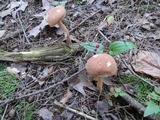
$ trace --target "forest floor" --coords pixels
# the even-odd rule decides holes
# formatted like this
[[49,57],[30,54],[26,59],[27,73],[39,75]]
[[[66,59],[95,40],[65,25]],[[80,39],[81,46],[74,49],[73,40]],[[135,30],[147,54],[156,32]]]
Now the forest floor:
[[[28,51],[34,48],[43,48],[48,46],[65,44],[63,31],[58,27],[50,27],[47,25],[43,27],[42,23],[44,15],[49,8],[59,5],[65,5],[66,11],[66,16],[62,19],[63,22],[69,30],[72,37],[72,43],[70,44],[77,43],[78,44],[82,42],[98,43],[104,45],[104,52],[109,53],[109,45],[117,40],[135,43],[137,48],[123,53],[119,56],[114,56],[118,66],[117,75],[108,78],[104,78],[104,84],[101,92],[97,91],[96,86],[96,80],[90,81],[84,66],[87,60],[88,51],[84,49],[76,52],[69,58],[62,60],[54,61],[28,61],[16,62],[9,60],[5,61],[5,60],[0,61],[0,114],[1,120],[80,120],[140,120],[149,119],[158,120],[160,116],[160,90],[156,90],[154,88],[160,89],[160,62],[160,0],[84,0],[70,0],[66,1],[44,0],[10,0],[0,0],[0,49],[10,52],[17,52]],[[146,62],[149,59],[150,66],[145,67],[147,68],[151,74],[140,74],[144,72],[140,69],[145,66],[142,62],[138,67],[141,72],[137,72],[131,64],[134,61],[133,56],[137,55],[137,53],[144,55],[140,51],[149,52],[150,56],[146,58]],[[108,15],[113,16],[111,20],[106,22],[107,17]],[[33,29],[40,24],[39,29]],[[125,96],[121,94],[126,93]],[[156,68],[157,72],[154,71]]]

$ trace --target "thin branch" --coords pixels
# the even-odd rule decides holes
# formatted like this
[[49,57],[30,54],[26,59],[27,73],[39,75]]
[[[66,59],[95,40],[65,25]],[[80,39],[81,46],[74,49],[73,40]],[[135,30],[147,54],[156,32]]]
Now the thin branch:
[[111,42],[99,29],[98,31],[110,44]]
[[35,95],[41,93],[42,93],[50,89],[52,89],[58,85],[62,84],[67,81],[71,79],[77,75],[86,68],[82,68],[82,69],[75,73],[69,77],[67,78],[62,80],[62,81],[48,87],[44,89],[40,90],[37,91],[32,93],[28,93],[28,94],[17,97],[13,99],[10,99],[4,100],[0,102],[0,106],[5,105],[3,104],[7,104],[15,100],[23,99],[24,98]]
[[145,82],[153,87],[155,87],[155,85],[144,79],[134,72],[131,67],[127,64],[125,60],[121,58],[123,62],[130,71],[137,77]]
[[1,119],[2,120],[4,120],[4,117],[8,108],[8,104],[7,104],[4,111],[2,116]]
[[20,19],[19,14],[20,13],[17,13],[18,19],[22,30],[28,44],[31,44],[27,36],[24,28]]
[[[142,105],[129,95],[128,96],[127,92],[125,96],[121,96],[122,100],[123,99],[138,111],[138,113],[143,115],[146,108]],[[160,120],[160,118],[157,116],[153,114],[154,115],[150,115],[145,118],[148,118],[150,120]]]
[[85,117],[86,118],[92,120],[96,120],[98,119],[94,118],[93,117],[88,115],[84,113],[69,107],[70,106],[67,106],[58,102],[57,102],[55,99],[54,104],[66,109],[70,111]]
[[102,10],[99,10],[95,12],[91,15],[85,19],[75,27],[68,32],[72,32],[80,26],[87,20],[94,16],[96,14],[100,12]]

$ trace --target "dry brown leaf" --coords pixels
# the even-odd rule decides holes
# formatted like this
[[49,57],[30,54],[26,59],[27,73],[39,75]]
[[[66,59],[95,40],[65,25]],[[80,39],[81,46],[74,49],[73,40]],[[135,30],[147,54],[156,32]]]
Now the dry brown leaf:
[[43,10],[49,10],[51,6],[51,4],[47,1],[49,0],[42,0],[42,6],[43,4],[42,9]]
[[40,24],[31,30],[29,32],[29,36],[33,36],[36,37],[47,24],[48,26],[48,24],[45,19],[43,19]]
[[9,73],[17,75],[17,74],[21,72],[16,68],[14,67],[7,67],[7,70]]
[[[29,36],[33,36],[36,37],[47,24],[48,26],[48,24],[44,18],[39,25],[35,27],[31,30],[29,32]],[[42,0],[42,10],[45,10],[42,12],[34,15],[32,16],[39,17],[44,17],[47,11],[52,7],[50,3],[49,4],[48,0]]]
[[153,38],[155,40],[160,40],[160,36],[159,29],[157,30],[153,33],[149,33],[149,35],[148,36]]
[[103,120],[108,120],[108,118],[107,118],[105,113],[109,111],[107,110],[111,108],[111,107],[107,101],[105,100],[101,100],[103,101],[97,101],[95,105],[95,106],[100,114]]
[[35,112],[35,114],[37,114],[41,117],[42,117],[43,120],[53,120],[52,116],[53,118],[53,113],[46,108],[41,108],[41,109]]
[[151,77],[160,78],[160,56],[157,54],[153,52],[151,52],[140,50],[142,51],[139,51],[137,55],[133,57],[133,60],[131,64],[135,71],[138,72],[147,74],[153,76]]
[[[14,17],[16,15],[16,11],[17,12],[20,10],[24,11],[27,6],[28,6],[28,2],[24,2],[21,0],[17,2],[12,2],[8,5],[10,6],[7,10],[0,12],[0,17],[2,17],[2,18],[6,16],[11,14],[13,11]],[[18,8],[17,9],[17,7],[18,7]],[[15,8],[16,8],[16,9],[15,10]]]
[[6,30],[0,30],[0,37],[1,37],[5,34]]
[[[86,71],[81,71],[83,72],[79,73],[77,78],[72,81],[70,81],[69,85],[70,83],[70,87],[71,86],[76,90],[81,93],[85,96],[86,94],[84,90],[84,87],[86,87],[93,90],[97,90],[96,89],[93,85],[92,83],[87,80],[87,76]],[[79,70],[81,70],[84,66],[84,65],[82,61],[80,59]]]
[[68,101],[72,96],[72,93],[68,88],[67,91],[63,97],[60,102],[63,104],[66,104]]
[[102,21],[97,28],[99,30],[103,31],[103,28],[106,28],[108,25],[107,21]]
[[38,79],[42,79],[47,77],[49,74],[48,72],[48,68],[46,68],[48,67],[44,68],[40,75],[39,74]]

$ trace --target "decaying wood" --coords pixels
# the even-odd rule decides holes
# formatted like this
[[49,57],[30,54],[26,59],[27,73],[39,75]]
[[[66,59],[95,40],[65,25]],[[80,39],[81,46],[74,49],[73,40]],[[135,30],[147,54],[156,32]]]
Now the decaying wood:
[[[128,94],[124,95],[126,96],[121,96],[122,98],[123,99],[127,102],[138,111],[139,114],[143,115],[144,111],[145,111],[145,107],[133,98]],[[153,114],[154,115],[150,115],[146,117],[147,119],[152,120],[160,120],[160,117]]]
[[15,62],[26,61],[61,61],[66,59],[72,57],[73,54],[78,51],[82,50],[82,47],[77,43],[73,44],[74,43],[70,44],[56,45],[54,45],[47,47],[31,49],[32,50],[25,52],[27,51],[23,52],[9,52],[1,50],[0,51],[0,60],[5,61],[11,61]]

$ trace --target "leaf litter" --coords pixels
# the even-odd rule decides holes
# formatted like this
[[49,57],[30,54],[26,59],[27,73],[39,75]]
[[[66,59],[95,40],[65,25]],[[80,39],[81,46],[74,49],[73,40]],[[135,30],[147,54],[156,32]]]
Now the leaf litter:
[[8,5],[7,9],[8,8],[7,10],[0,12],[0,17],[2,17],[2,18],[8,15],[11,15],[11,13],[13,17],[16,18],[16,13],[21,10],[24,11],[25,11],[26,7],[28,6],[28,2],[25,2],[21,0],[17,2],[12,2]]
[[147,74],[153,76],[151,77],[160,78],[160,55],[157,54],[153,52],[151,52],[140,50],[142,51],[139,51],[137,55],[132,58],[133,60],[131,64],[135,71],[141,73]]
[[[86,92],[84,90],[85,86],[86,87],[92,90],[96,90],[92,83],[91,82],[87,80],[87,76],[86,71],[82,71],[82,72],[78,74],[78,77],[70,81],[69,84],[71,86],[76,90],[85,96],[86,96]],[[80,71],[83,67],[84,69],[84,65],[82,60],[80,59],[79,58],[80,63],[79,61],[79,69]]]
[[[133,12],[137,10],[136,3],[129,4],[125,3],[125,7],[123,9],[123,1],[112,0],[108,1],[103,0],[99,1],[95,0],[91,0],[89,5],[85,4],[90,1],[86,0],[80,3],[67,1],[66,7],[67,11],[66,20],[65,21],[68,25],[70,29],[75,27],[82,21],[88,17],[94,12],[100,9],[102,11],[96,14],[92,17],[88,19],[80,26],[75,29],[72,33],[81,41],[95,42],[102,43],[105,47],[105,51],[109,51],[108,50],[109,43],[97,32],[97,27],[104,19],[108,15],[113,15],[114,18],[110,25],[105,21],[102,25],[101,30],[104,35],[112,42],[116,40],[131,41],[131,37],[133,41],[138,47],[138,49],[142,49],[148,51],[153,51],[154,54],[160,50],[156,48],[159,44],[159,16],[158,10],[153,12],[148,10],[146,15],[142,13],[137,16],[138,12]],[[100,96],[95,90],[93,85],[95,81],[88,81],[88,77],[85,70],[77,76],[72,80],[66,82],[62,85],[59,85],[48,91],[35,95],[26,98],[26,101],[30,104],[34,104],[37,111],[41,108],[44,108],[37,115],[43,119],[46,119],[44,112],[48,113],[49,119],[51,119],[51,116],[57,119],[86,119],[82,116],[80,116],[73,112],[58,107],[53,104],[53,99],[58,99],[56,100],[61,101],[67,106],[83,112],[95,117],[98,113],[98,119],[112,119],[116,120],[118,116],[118,119],[123,119],[127,112],[131,114],[129,110],[126,112],[118,107],[123,107],[119,102],[117,104],[117,100],[113,99],[112,107],[105,106],[108,104],[108,101],[102,101],[105,99],[104,94],[106,94],[107,86],[113,84],[107,83],[104,86],[104,90]],[[83,59],[78,61],[76,61],[77,56],[85,55],[85,51],[82,51],[82,53],[77,53],[71,58],[64,61],[53,62],[53,61],[48,62],[44,62],[28,63],[17,67],[18,63],[9,67],[17,70],[12,72],[17,75],[21,83],[14,93],[16,97],[17,96],[25,95],[28,93],[33,93],[40,90],[47,88],[68,77],[78,70],[84,67],[85,59],[83,65],[80,65]],[[22,14],[25,16],[20,18],[25,25],[25,21],[29,22],[30,26],[29,27],[28,34],[36,25],[35,34],[33,30],[30,34],[33,32],[33,36],[37,36],[41,32],[42,34],[35,39],[31,39],[32,47],[42,46],[44,47],[53,43],[55,44],[54,39],[58,39],[57,35],[61,35],[61,32],[54,35],[52,34],[54,29],[50,29],[46,28],[46,32],[41,30],[44,29],[45,25],[40,25],[39,29],[37,26],[40,17],[41,23],[43,19],[41,20],[45,14],[50,5],[55,4],[56,3],[49,0],[45,0],[41,1],[28,1],[28,6]],[[5,41],[1,47],[6,50],[11,51],[15,49],[19,50],[28,51],[28,46],[24,45],[21,39],[23,39],[23,35],[19,34],[15,37],[12,37],[9,41]],[[6,28],[11,31],[14,30],[17,25],[15,18],[14,23],[7,22],[12,18],[9,14],[3,18],[3,22],[5,26],[1,25],[2,29],[6,30]],[[132,50],[122,54],[129,64],[131,59],[132,54],[136,52],[136,50]],[[24,117],[22,113],[24,113],[26,106],[19,111],[16,110],[16,116]],[[125,70],[127,69],[121,66],[121,61],[116,57],[119,63],[119,67],[118,78],[121,74],[121,70]],[[128,85],[126,86],[128,91],[136,95],[136,89],[132,88]],[[116,85],[120,85],[117,77],[115,77]],[[133,117],[137,116],[134,110]],[[147,28],[143,27],[143,25],[147,25]],[[17,7],[12,10],[15,10],[20,7]],[[101,109],[97,109],[98,105]],[[4,116],[8,117],[8,113]],[[125,104],[124,100],[122,104],[123,105]],[[52,3],[49,5],[47,2]],[[132,5],[136,6],[131,8]],[[81,68],[76,68],[79,66]],[[71,92],[66,92],[69,90]],[[26,13],[29,12],[29,15]],[[2,35],[6,36],[7,34]],[[142,19],[146,21],[140,20]],[[106,79],[104,82],[108,80]]]

